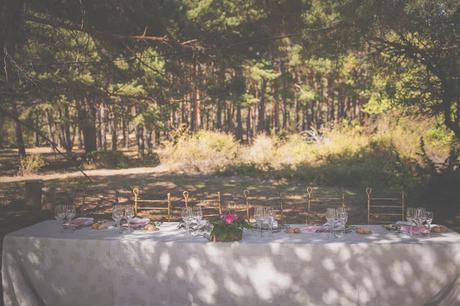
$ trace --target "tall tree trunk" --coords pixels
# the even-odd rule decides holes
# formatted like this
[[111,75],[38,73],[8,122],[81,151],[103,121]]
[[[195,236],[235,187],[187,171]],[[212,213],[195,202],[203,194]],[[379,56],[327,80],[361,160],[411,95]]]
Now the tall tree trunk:
[[72,155],[72,148],[73,144],[71,139],[69,111],[67,104],[64,107],[64,113],[62,114],[60,110],[61,116],[61,127],[63,144],[67,155],[70,158]]
[[280,64],[281,73],[282,77],[282,127],[284,131],[287,127],[288,123],[288,113],[287,92],[287,75],[284,61],[281,61]]
[[273,97],[273,126],[276,134],[279,134],[280,127],[279,108],[279,88],[278,81],[274,81],[273,88]]
[[[55,139],[53,130],[54,122],[52,115],[49,111],[45,111],[45,113],[47,124],[48,138],[54,143],[55,143]],[[54,150],[54,146],[51,144],[50,143],[50,147]]]
[[128,118],[123,118],[122,121],[123,139],[123,144],[125,149],[129,149],[129,122]]
[[265,98],[267,85],[267,81],[264,79],[262,79],[261,90],[260,98],[259,102],[258,119],[257,128],[257,132],[261,132],[265,131]]
[[98,109],[97,107],[96,119],[97,117],[97,148],[100,150],[102,147],[102,122],[100,106],[101,107],[100,105]]
[[88,154],[94,151],[97,151],[97,144],[96,137],[97,139],[96,118],[96,109],[93,102],[88,99],[85,99],[85,103],[81,109],[79,116],[80,127],[82,128],[83,138],[84,143],[85,153]]
[[37,131],[39,131],[41,130],[40,125],[40,121],[38,112],[36,113],[34,113],[34,120],[35,129],[36,131],[34,131],[34,145],[35,147],[39,147],[40,145],[40,136],[38,132]]
[[240,103],[237,104],[236,116],[237,124],[236,133],[236,137],[241,143],[243,140],[243,129],[242,120],[241,107]]
[[[15,121],[15,128],[16,144],[18,151],[18,155],[21,160],[25,158],[26,156],[26,150],[23,137],[23,133],[21,124],[17,121]],[[17,118],[19,118],[19,112],[18,114],[16,103],[13,103],[13,109],[12,107],[13,115]]]
[[110,122],[111,124],[111,150],[113,151],[117,151],[118,137],[117,130],[118,114],[116,109],[114,108],[116,107],[112,107],[112,118]]
[[147,129],[146,127],[146,140],[148,153],[152,153],[153,151],[153,145],[152,138],[153,130],[151,129]]
[[101,147],[105,152],[107,149],[107,114],[106,105],[102,103],[100,107],[100,125],[101,143]]
[[252,137],[252,132],[251,115],[251,108],[249,105],[247,108],[246,126],[246,140],[248,144],[251,143]]
[[144,140],[144,128],[142,124],[138,124],[136,127],[136,138],[138,149],[138,154],[142,159],[144,156],[145,145]]

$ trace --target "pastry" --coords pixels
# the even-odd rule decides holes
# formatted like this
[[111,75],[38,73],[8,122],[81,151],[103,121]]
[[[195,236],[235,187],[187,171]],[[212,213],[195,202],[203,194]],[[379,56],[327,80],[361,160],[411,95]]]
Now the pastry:
[[292,234],[297,234],[301,232],[300,228],[291,228],[291,227],[287,229],[287,233]]
[[366,235],[371,233],[370,229],[363,227],[359,227],[361,228],[357,228],[356,231],[355,229],[356,233]]
[[435,226],[431,228],[431,232],[436,233],[444,233],[448,232],[448,228],[447,227],[442,225],[437,225],[439,226]]
[[91,225],[91,228],[95,230],[98,230],[102,224],[98,223],[95,223]]
[[158,230],[155,225],[149,224],[148,224],[144,226],[144,230],[149,231],[156,231]]

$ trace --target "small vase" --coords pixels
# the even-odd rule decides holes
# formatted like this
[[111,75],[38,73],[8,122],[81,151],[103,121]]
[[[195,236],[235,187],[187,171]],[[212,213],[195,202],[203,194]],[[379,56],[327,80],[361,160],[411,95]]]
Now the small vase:
[[212,236],[212,241],[215,242],[229,242],[238,241],[242,240],[242,235],[243,231],[241,230],[236,232],[231,233],[227,233],[225,236],[215,235]]

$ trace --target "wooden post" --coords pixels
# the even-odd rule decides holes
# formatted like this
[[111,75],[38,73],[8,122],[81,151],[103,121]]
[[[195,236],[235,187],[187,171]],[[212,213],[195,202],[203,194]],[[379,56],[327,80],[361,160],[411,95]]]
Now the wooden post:
[[366,188],[366,192],[368,199],[367,203],[368,207],[368,224],[370,224],[370,208],[371,198],[372,188],[368,187]]
[[248,190],[244,190],[243,192],[245,199],[246,209],[246,213],[247,221],[250,222],[250,217],[249,204],[248,195],[249,197],[249,192]]
[[218,191],[217,194],[217,198],[219,206],[219,215],[222,215],[222,199],[220,195],[220,191]]
[[42,200],[42,193],[43,181],[41,180],[31,180],[25,182],[25,195],[24,199],[25,207],[29,209],[37,210],[41,210]]
[[133,192],[134,198],[134,207],[135,213],[137,216],[138,208],[138,200],[139,192],[139,188],[135,187],[132,192]]
[[401,193],[402,209],[402,221],[405,221],[405,203],[406,195],[404,191]]
[[168,210],[168,220],[170,223],[171,219],[172,206],[171,199],[171,194],[169,193],[167,194]]
[[184,191],[183,194],[185,205],[186,208],[188,208],[189,193],[188,191]]

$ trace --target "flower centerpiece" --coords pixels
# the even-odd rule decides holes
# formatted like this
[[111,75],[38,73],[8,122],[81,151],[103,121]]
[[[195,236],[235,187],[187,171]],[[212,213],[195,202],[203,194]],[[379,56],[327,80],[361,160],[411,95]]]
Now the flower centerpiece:
[[242,239],[243,229],[248,227],[248,223],[244,219],[240,218],[237,214],[233,213],[225,213],[215,220],[211,222],[213,226],[211,233],[211,239],[214,241],[227,242],[234,241],[238,241]]

